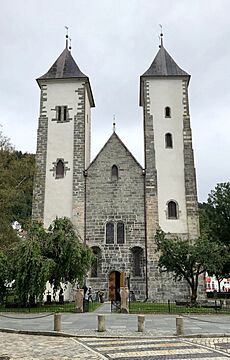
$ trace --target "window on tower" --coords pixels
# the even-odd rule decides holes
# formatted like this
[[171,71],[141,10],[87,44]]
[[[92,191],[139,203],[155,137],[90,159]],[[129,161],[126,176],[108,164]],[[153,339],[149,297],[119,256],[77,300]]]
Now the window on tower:
[[117,181],[118,179],[118,167],[115,165],[113,165],[111,171],[111,177],[112,181]]
[[165,136],[165,147],[168,148],[173,148],[173,143],[172,134],[170,133],[166,133]]
[[114,242],[114,223],[110,222],[109,222],[107,223],[106,224],[106,244],[113,244]]
[[60,159],[59,159],[56,166],[56,178],[63,178],[64,176],[65,171],[65,167],[63,161]]
[[167,207],[167,211],[168,219],[178,219],[178,206],[176,202],[171,200],[171,201],[168,202]]
[[69,113],[70,107],[69,110],[67,106],[56,106],[55,109],[51,109],[54,110],[56,110],[56,118],[51,120],[54,120],[52,121],[63,122],[68,122],[72,119],[69,118]]
[[165,117],[170,118],[171,116],[171,109],[168,105],[166,108],[165,106]]

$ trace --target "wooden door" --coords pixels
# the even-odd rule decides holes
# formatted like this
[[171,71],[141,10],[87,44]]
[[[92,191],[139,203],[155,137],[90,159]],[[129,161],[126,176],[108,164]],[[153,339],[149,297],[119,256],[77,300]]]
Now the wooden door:
[[116,275],[115,271],[113,272],[111,272],[109,276],[109,300],[111,301],[115,301],[116,297]]

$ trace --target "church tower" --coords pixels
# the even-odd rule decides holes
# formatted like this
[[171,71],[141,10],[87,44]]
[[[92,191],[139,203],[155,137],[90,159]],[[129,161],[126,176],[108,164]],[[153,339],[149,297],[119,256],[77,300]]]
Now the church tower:
[[42,221],[47,228],[56,217],[68,216],[71,219],[82,239],[85,239],[85,182],[84,171],[90,164],[91,108],[95,106],[89,79],[86,75],[82,73],[72,57],[68,43],[68,34],[66,37],[66,47],[47,73],[37,79],[38,84],[41,90],[39,123],[37,137],[37,172],[34,189],[33,214],[33,218]]
[[154,235],[158,226],[166,233],[176,234],[186,239],[191,239],[199,236],[199,227],[196,183],[189,112],[188,89],[190,75],[178,66],[163,46],[163,34],[161,34],[161,46],[149,69],[140,77],[140,104],[143,108],[144,118],[145,185],[146,229],[148,260],[148,277],[150,294],[156,298],[157,293],[160,297],[166,290],[164,286],[165,282],[157,273],[156,245],[154,239]]

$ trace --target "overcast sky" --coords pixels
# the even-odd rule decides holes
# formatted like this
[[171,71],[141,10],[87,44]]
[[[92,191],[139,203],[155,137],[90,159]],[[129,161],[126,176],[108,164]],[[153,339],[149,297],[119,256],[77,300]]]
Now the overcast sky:
[[3,133],[9,137],[18,150],[36,152],[36,136],[40,94],[35,79],[45,73],[64,49],[65,43],[65,25],[69,26],[69,32],[72,39],[72,55],[82,71],[89,76],[97,108],[92,110],[92,159],[97,153],[112,133],[113,113],[116,117],[117,133],[137,159],[143,166],[143,135],[142,110],[139,106],[139,77],[149,66],[158,51],[160,24],[163,24],[164,46],[180,67],[192,75],[189,87],[191,120],[193,135],[193,144],[197,176],[199,201],[206,201],[208,193],[215,187],[216,183],[230,181],[230,144],[229,140],[230,128],[230,20],[230,0],[65,0],[0,0],[0,39],[1,43],[0,70],[0,121]]

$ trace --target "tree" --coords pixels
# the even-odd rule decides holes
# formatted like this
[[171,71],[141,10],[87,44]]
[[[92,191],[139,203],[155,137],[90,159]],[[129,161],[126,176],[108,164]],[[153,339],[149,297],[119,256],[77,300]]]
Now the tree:
[[73,283],[77,281],[82,284],[85,276],[90,267],[92,260],[92,251],[79,240],[72,223],[68,218],[64,217],[65,218],[56,218],[48,229],[48,237],[44,248],[46,255],[54,261],[55,265],[49,278],[50,284],[54,286],[54,291],[61,287],[60,283]]
[[202,225],[203,231],[207,233],[211,241],[217,241],[223,243],[228,246],[230,243],[230,182],[216,184],[215,190],[212,190],[208,197],[207,202],[202,204],[201,213],[202,221]]
[[197,298],[197,292],[199,281],[199,276],[208,270],[211,273],[215,273],[222,263],[222,245],[209,241],[207,236],[204,235],[190,242],[187,240],[183,240],[178,237],[173,238],[166,235],[162,230],[158,230],[155,237],[157,245],[157,250],[160,254],[158,265],[161,271],[166,271],[172,273],[175,280],[179,280],[185,279],[190,287],[191,293],[190,297],[191,305],[196,304]]
[[48,280],[51,269],[54,267],[54,262],[42,255],[41,247],[37,239],[26,239],[19,242],[15,250],[14,263],[15,263],[14,267],[15,291],[21,303],[26,306],[27,301],[34,302],[35,298],[40,300],[45,290],[46,284]]
[[15,248],[14,254],[12,258],[13,268],[13,277],[15,280],[15,291],[23,305],[27,304],[28,299],[41,299],[45,290],[47,280],[53,286],[54,292],[61,287],[61,283],[73,283],[77,281],[82,283],[91,264],[92,252],[88,247],[81,243],[76,235],[74,228],[71,222],[68,218],[56,218],[47,231],[41,224],[34,222],[28,229],[26,239],[21,239]]
[[0,252],[0,301],[3,300],[4,296],[5,296],[7,287],[8,271],[8,260],[6,255],[1,251]]

